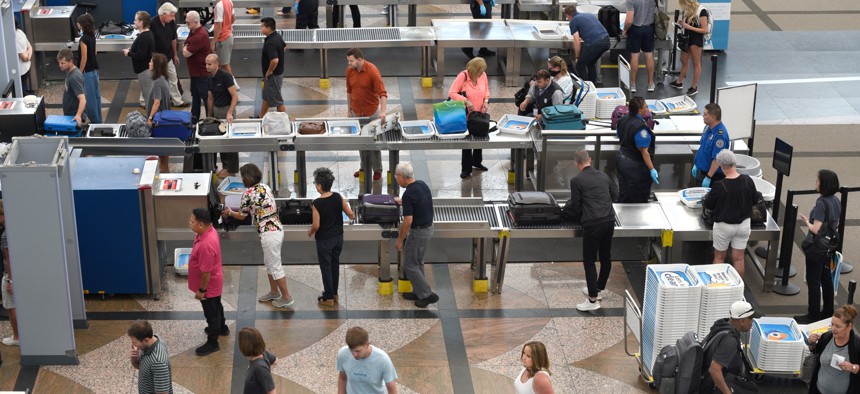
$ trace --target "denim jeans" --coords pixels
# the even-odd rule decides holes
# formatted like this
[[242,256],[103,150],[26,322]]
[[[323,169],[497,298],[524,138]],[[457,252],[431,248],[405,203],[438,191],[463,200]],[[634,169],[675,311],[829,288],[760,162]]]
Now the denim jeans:
[[596,64],[603,54],[610,49],[609,37],[608,36],[596,42],[584,44],[579,55],[579,59],[576,64],[576,73],[581,79],[595,83],[597,82],[597,71]]
[[[611,269],[612,260],[611,257],[611,248],[612,238],[614,234],[614,221],[585,226],[583,229],[583,261],[588,291],[590,296],[596,297],[599,291],[604,290],[606,287]],[[599,276],[598,276],[595,263],[599,254],[601,264]]]
[[339,260],[343,245],[343,235],[338,236],[321,240],[316,240],[316,245],[318,260],[320,267],[324,289],[323,298],[330,301],[338,292],[339,280]]
[[99,69],[83,73],[85,89],[85,95],[86,101],[85,112],[90,123],[94,123],[97,124],[102,123],[102,113],[101,96],[99,82],[100,84]]
[[432,291],[424,275],[424,256],[430,239],[433,233],[433,227],[423,229],[411,229],[404,243],[403,249],[404,261],[404,272],[407,279],[411,282],[414,294],[420,299],[425,299],[431,295]]

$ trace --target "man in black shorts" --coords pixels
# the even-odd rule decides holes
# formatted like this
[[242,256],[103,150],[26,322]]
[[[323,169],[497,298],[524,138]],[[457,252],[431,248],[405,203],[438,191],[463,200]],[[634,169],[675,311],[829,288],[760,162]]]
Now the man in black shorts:
[[281,36],[276,31],[276,25],[274,19],[270,17],[261,18],[261,32],[265,36],[264,45],[262,51],[262,60],[261,65],[264,78],[262,94],[262,103],[259,117],[262,118],[268,110],[270,106],[277,108],[277,112],[285,112],[285,107],[281,91],[283,77],[284,63],[284,54],[285,44]]
[[626,47],[631,53],[630,65],[631,69],[630,74],[630,89],[631,93],[636,93],[636,78],[639,66],[640,51],[645,53],[646,64],[646,68],[648,76],[648,82],[647,91],[652,93],[655,89],[654,76],[654,60],[653,53],[655,41],[654,23],[656,3],[652,0],[626,0],[626,7],[627,10],[626,15],[623,34],[627,37],[626,43]]

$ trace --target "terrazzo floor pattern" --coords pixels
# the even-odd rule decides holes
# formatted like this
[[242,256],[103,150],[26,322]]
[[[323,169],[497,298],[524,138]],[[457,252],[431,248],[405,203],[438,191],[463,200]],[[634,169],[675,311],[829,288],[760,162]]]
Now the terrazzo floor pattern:
[[[620,263],[616,262],[608,291],[604,293],[605,314],[587,315],[571,309],[582,300],[583,271],[580,263],[510,264],[501,295],[476,294],[471,291],[471,271],[468,263],[425,267],[431,286],[442,295],[452,297],[423,311],[396,295],[382,296],[377,295],[377,267],[370,265],[345,265],[341,267],[340,303],[333,308],[321,307],[314,301],[322,289],[318,267],[312,265],[290,266],[286,270],[288,285],[297,305],[275,314],[270,303],[256,303],[254,325],[263,333],[269,349],[280,357],[273,370],[279,392],[335,393],[337,382],[335,357],[348,327],[359,325],[370,331],[371,343],[389,353],[398,371],[398,391],[405,393],[458,393],[451,369],[453,365],[467,365],[473,390],[479,393],[513,393],[513,379],[520,371],[519,353],[524,343],[540,339],[548,346],[556,392],[572,393],[589,392],[637,393],[646,388],[638,380],[635,361],[629,357],[618,358],[622,339],[620,309],[622,289],[630,287]],[[234,365],[237,303],[268,289],[264,267],[226,267],[228,282],[238,284],[239,272],[256,274],[256,288],[240,289],[225,306],[231,336],[220,338],[221,351],[205,357],[194,356],[193,349],[204,341],[202,314],[178,276],[171,275],[158,302],[139,297],[88,297],[87,306],[101,305],[99,318],[90,320],[90,329],[75,331],[81,365],[40,367],[33,392],[115,393],[134,392],[136,375],[128,360],[129,341],[125,333],[130,321],[127,314],[112,320],[111,312],[139,311],[143,318],[159,311],[169,318],[151,321],[157,333],[170,349],[175,393],[230,393],[232,370],[248,364]],[[17,376],[17,350],[3,346],[4,365],[0,368],[0,376]],[[629,372],[608,376],[594,371],[595,360],[609,360]],[[452,336],[461,336],[466,360],[452,359]],[[452,332],[444,325],[447,318],[457,320],[460,330]],[[8,322],[0,322],[0,334],[8,335]],[[520,312],[520,317],[500,317],[505,311]],[[482,311],[492,317],[474,317]],[[403,318],[402,313],[413,313],[413,318]]]

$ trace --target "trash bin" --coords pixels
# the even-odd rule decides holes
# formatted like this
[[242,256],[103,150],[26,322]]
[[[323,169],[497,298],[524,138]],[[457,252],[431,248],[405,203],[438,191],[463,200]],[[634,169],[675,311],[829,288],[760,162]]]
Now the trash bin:
[[759,160],[753,157],[745,155],[736,154],[736,168],[739,173],[748,175],[755,178],[761,178],[762,174],[761,165]]

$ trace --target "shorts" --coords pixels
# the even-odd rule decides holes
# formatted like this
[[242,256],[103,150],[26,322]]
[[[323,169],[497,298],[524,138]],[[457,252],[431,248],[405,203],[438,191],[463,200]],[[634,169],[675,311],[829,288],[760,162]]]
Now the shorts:
[[268,103],[270,107],[278,107],[284,104],[281,91],[283,75],[273,75],[265,79],[263,86],[262,99]]
[[0,286],[0,291],[2,291],[2,304],[3,308],[8,310],[11,309],[15,309],[14,298],[13,294],[8,292],[8,288],[9,284],[6,275],[3,275],[2,282],[2,286]]
[[234,38],[231,33],[224,41],[217,41],[215,47],[215,52],[219,59],[219,65],[227,65],[231,63],[231,57],[234,44]]
[[285,274],[282,268],[281,253],[281,249],[283,241],[283,233],[280,231],[271,231],[260,234],[260,235],[264,264],[267,270],[267,274],[271,276],[274,280],[278,280],[284,277]]
[[652,23],[651,25],[639,26],[634,25],[630,27],[627,33],[626,47],[629,52],[634,53],[644,52],[649,53],[653,52],[654,48],[655,40],[654,26]]
[[713,245],[714,249],[721,252],[728,250],[729,246],[733,249],[737,249],[741,250],[746,248],[751,231],[750,226],[750,219],[748,218],[739,224],[732,224],[720,222],[715,222],[713,226]]

